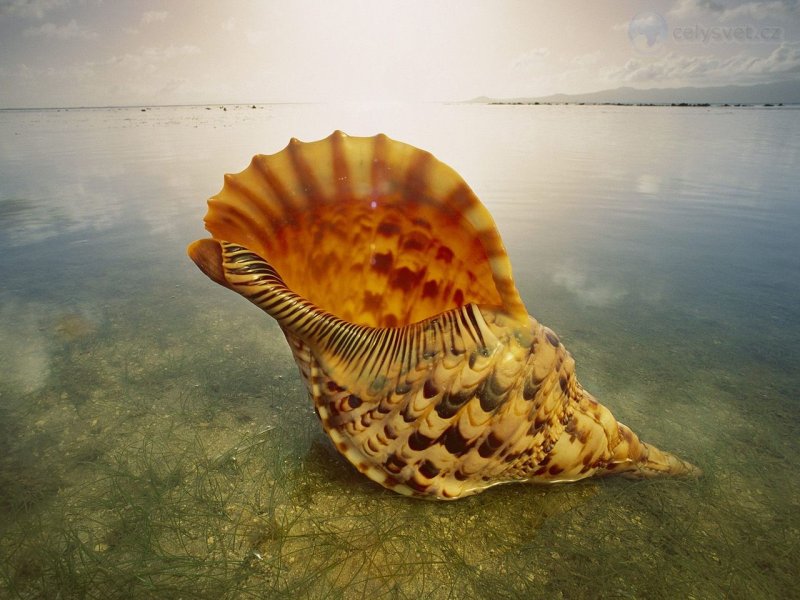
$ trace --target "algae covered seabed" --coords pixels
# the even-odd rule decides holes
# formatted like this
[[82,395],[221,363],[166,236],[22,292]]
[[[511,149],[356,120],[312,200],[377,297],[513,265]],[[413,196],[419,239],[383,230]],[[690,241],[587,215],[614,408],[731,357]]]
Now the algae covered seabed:
[[[800,120],[795,109],[440,105],[359,107],[280,105],[17,111],[0,111],[0,597],[19,598],[521,598],[789,598],[797,593],[800,553],[800,442],[798,413],[800,298]],[[499,225],[529,312],[558,332],[575,357],[581,382],[640,436],[701,466],[701,480],[594,480],[562,486],[502,486],[454,503],[423,502],[395,495],[366,480],[338,456],[322,432],[278,327],[252,305],[208,281],[185,256],[185,244],[202,236],[205,199],[220,189],[223,173],[242,170],[254,153],[279,151],[291,136],[313,141],[338,128],[354,135],[386,134],[430,150],[461,173],[487,205]]]

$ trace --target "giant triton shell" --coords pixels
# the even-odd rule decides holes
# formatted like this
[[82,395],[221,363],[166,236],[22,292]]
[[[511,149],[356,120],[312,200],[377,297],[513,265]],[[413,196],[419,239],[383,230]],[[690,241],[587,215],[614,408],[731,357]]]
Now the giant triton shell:
[[595,474],[622,473],[635,476],[699,473],[694,466],[643,442],[578,384],[573,359],[552,331],[529,316],[515,287],[508,257],[490,214],[458,174],[429,153],[385,137],[350,137],[338,131],[325,139],[307,144],[294,139],[278,154],[255,156],[247,170],[226,177],[223,189],[210,200],[205,222],[213,237],[191,243],[188,255],[211,279],[247,298],[275,318],[284,332],[324,428],[340,453],[369,478],[401,494],[450,500],[475,493],[497,484],[516,481],[557,482],[578,480]]

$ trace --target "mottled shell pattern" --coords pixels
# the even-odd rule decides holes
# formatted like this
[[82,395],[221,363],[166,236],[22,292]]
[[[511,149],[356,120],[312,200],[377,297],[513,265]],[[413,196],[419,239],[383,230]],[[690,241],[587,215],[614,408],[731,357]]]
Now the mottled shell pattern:
[[223,189],[210,200],[205,222],[213,238],[191,243],[188,254],[208,277],[255,303],[278,321],[289,343],[325,431],[343,456],[369,478],[401,494],[454,500],[500,483],[573,481],[597,474],[620,472],[635,476],[699,473],[694,466],[642,442],[577,383],[573,359],[553,332],[529,316],[514,284],[510,263],[492,217],[460,176],[429,153],[384,136],[351,137],[337,131],[325,139],[307,144],[293,139],[284,150],[272,155],[257,155],[243,172],[226,176]]

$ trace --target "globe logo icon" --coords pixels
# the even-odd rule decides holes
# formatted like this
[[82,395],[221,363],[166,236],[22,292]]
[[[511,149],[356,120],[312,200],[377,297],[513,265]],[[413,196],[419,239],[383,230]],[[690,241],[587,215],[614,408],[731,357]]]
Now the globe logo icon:
[[656,54],[662,50],[666,41],[668,32],[666,20],[659,14],[654,12],[644,12],[638,14],[631,19],[628,28],[628,35],[631,43],[636,51],[645,54]]

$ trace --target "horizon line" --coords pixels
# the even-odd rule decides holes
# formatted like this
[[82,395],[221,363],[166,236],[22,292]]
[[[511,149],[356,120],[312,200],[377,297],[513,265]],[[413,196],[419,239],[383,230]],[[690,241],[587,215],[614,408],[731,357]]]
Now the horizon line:
[[[539,100],[534,97],[529,99],[513,98],[495,98],[482,96],[467,100],[427,101],[402,102],[398,101],[369,102],[373,104],[471,104],[497,105],[584,106],[610,106],[671,107],[676,106],[703,107],[753,107],[800,106],[800,102],[789,101],[769,102],[686,102],[603,101],[605,102],[571,100],[559,101]],[[130,109],[139,109],[144,113],[146,109],[169,108],[205,108],[246,107],[255,108],[260,106],[303,105],[360,104],[356,102],[312,102],[256,102],[204,103],[148,104],[96,105],[46,106],[20,107],[22,106],[0,107],[0,111],[48,111]]]

